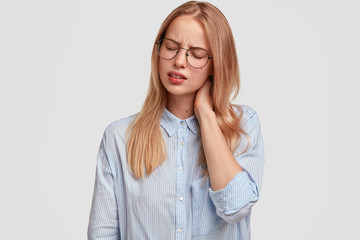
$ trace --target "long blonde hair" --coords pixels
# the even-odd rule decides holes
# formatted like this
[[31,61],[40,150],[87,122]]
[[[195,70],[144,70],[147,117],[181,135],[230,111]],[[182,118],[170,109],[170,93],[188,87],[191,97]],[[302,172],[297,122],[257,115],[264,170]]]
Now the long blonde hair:
[[[170,13],[161,26],[157,36],[156,40],[163,38],[169,25],[176,17],[184,15],[190,15],[202,22],[209,45],[210,49],[210,54],[213,58],[212,63],[214,68],[213,85],[211,91],[215,114],[219,125],[230,149],[233,153],[240,140],[241,134],[245,135],[249,141],[248,135],[243,129],[240,123],[243,113],[240,107],[237,114],[234,105],[230,103],[230,97],[233,92],[233,100],[239,92],[240,84],[240,79],[238,63],[234,39],[229,25],[225,17],[220,10],[211,4],[206,2],[189,1],[181,5]],[[135,118],[128,130],[127,149],[127,155],[129,166],[135,178],[140,178],[150,174],[165,161],[167,153],[165,144],[160,127],[160,120],[167,103],[167,92],[160,80],[158,69],[158,63],[159,57],[154,43],[151,61],[151,71],[150,82],[147,96],[140,112]],[[204,165],[206,170],[206,161],[204,152],[201,146],[199,157],[200,163]]]

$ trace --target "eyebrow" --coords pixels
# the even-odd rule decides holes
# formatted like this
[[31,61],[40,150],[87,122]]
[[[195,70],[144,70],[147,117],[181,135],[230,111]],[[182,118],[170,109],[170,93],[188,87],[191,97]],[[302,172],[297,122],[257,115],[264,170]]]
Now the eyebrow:
[[171,40],[175,42],[179,45],[181,45],[181,43],[173,39],[168,37],[163,37],[170,40]]
[[[164,38],[169,39],[173,41],[179,45],[180,47],[181,45],[181,43],[173,39],[168,37],[164,37]],[[208,51],[207,48],[196,46],[192,46],[189,48],[201,48],[207,51]]]

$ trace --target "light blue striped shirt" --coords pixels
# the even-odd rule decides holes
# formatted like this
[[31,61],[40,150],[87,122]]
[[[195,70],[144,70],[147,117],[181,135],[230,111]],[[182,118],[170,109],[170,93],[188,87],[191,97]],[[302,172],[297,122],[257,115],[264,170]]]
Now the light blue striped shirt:
[[198,154],[201,141],[199,134],[200,129],[195,115],[185,120],[181,120],[165,109],[160,123],[162,132],[167,148],[167,160],[151,174],[142,180],[135,179],[131,174],[127,162],[125,137],[127,128],[135,116],[118,120],[110,124],[105,131],[100,146],[97,161],[96,176],[88,229],[88,239],[92,240],[139,239],[163,240],[180,239],[204,239],[208,240],[237,239],[250,240],[250,223],[251,207],[258,201],[264,162],[263,143],[258,116],[253,109],[244,105],[240,105],[244,112],[242,123],[251,140],[250,148],[246,153],[242,153],[246,147],[247,139],[243,135],[234,156],[244,170],[236,175],[225,188],[217,191],[212,191],[209,178],[204,182],[201,173],[204,169],[198,160]]

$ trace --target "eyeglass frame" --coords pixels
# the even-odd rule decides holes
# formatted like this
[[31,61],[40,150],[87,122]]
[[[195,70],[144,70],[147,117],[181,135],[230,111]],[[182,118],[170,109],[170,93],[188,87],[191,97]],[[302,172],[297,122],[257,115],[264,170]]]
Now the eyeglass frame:
[[[200,69],[206,66],[209,61],[210,60],[214,58],[212,57],[211,57],[207,50],[200,47],[192,47],[188,49],[181,47],[179,43],[174,40],[167,38],[163,38],[158,40],[154,43],[158,46],[157,47],[157,52],[159,56],[160,57],[165,60],[171,60],[175,58],[178,54],[180,50],[181,49],[186,50],[186,60],[188,64],[192,67],[196,69]],[[192,66],[188,60],[188,55],[189,57],[188,51],[191,49],[195,49],[193,48],[201,49],[205,51],[207,53],[208,57],[206,62],[203,66],[199,67],[194,67],[193,64]],[[174,42],[178,47],[178,49],[174,57],[170,58],[165,58],[160,55],[160,45],[158,45],[160,42],[161,41],[166,40],[164,39]]]

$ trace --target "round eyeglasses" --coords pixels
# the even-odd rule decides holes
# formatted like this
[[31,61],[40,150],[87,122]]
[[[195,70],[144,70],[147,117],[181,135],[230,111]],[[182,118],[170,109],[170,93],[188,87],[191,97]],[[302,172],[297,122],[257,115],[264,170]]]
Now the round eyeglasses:
[[205,49],[198,47],[194,47],[187,49],[181,47],[178,43],[173,40],[166,38],[156,41],[158,55],[162,58],[166,60],[170,60],[176,57],[180,49],[186,50],[186,59],[190,66],[197,69],[203,68],[208,62],[213,57],[210,57],[208,53]]

